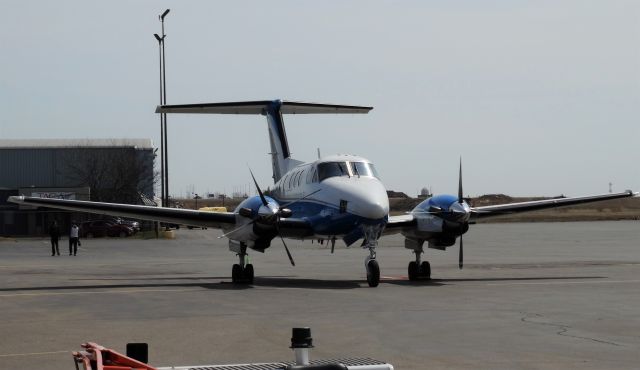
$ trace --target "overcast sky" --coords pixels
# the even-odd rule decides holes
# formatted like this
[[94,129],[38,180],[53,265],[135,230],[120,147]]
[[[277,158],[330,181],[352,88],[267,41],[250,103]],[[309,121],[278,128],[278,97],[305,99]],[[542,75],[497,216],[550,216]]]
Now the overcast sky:
[[[611,181],[615,192],[630,188],[640,191],[639,150],[640,88],[640,1],[519,1],[515,0],[391,1],[28,1],[0,1],[0,138],[150,138],[159,147],[159,117],[153,112],[159,101],[158,45],[152,33],[160,33],[159,13],[170,7],[166,20],[167,94],[168,104],[276,99],[373,106],[369,115],[284,116],[293,158],[314,161],[318,146],[323,155],[345,153],[362,155],[375,163],[387,188],[414,195],[425,185],[437,193],[457,193],[458,157],[463,157],[465,194],[504,193],[514,195],[581,195],[606,192]],[[181,197],[192,184],[197,193],[243,189],[251,182],[247,163],[265,188],[272,183],[266,120],[261,116],[169,115],[170,193]]]

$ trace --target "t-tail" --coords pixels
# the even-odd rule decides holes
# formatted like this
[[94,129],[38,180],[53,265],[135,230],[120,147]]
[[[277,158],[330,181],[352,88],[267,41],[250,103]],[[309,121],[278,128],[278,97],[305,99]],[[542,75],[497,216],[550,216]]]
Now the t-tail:
[[283,117],[283,114],[315,114],[338,113],[367,113],[373,108],[371,107],[325,104],[273,100],[269,101],[258,101],[175,105],[157,106],[156,113],[189,113],[212,114],[256,114],[265,115],[267,119],[271,150],[274,184],[288,171],[303,162],[291,158]]

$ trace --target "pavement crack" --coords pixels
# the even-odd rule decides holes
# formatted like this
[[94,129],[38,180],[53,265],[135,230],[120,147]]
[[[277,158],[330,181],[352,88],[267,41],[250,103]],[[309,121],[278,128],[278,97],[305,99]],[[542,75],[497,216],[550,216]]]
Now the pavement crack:
[[594,338],[575,335],[570,334],[568,330],[572,329],[570,325],[560,324],[549,322],[543,322],[539,320],[547,320],[544,316],[539,314],[522,312],[524,316],[521,318],[521,322],[540,325],[553,327],[559,330],[556,333],[557,335],[562,336],[578,339],[586,340],[598,343],[610,345],[615,346],[623,346],[621,344],[609,341]]

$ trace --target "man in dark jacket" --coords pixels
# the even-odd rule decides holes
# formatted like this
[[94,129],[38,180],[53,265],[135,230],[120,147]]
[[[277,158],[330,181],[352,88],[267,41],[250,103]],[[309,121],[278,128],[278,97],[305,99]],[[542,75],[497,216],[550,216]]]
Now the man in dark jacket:
[[49,229],[49,236],[50,234],[52,252],[52,256],[59,255],[60,255],[59,250],[58,242],[60,235],[60,229],[58,225],[57,221],[54,220]]

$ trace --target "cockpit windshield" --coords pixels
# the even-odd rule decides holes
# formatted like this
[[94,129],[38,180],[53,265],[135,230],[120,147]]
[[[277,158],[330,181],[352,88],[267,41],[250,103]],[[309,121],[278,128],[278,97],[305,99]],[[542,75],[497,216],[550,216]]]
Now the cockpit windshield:
[[351,168],[353,175],[358,177],[362,176],[379,178],[378,174],[373,164],[365,162],[350,162]]
[[341,176],[372,177],[379,178],[378,174],[373,164],[366,162],[326,162],[322,163],[319,163],[317,167],[318,173],[318,181],[322,181],[327,178],[332,177]]
[[320,182],[327,178],[331,177],[340,176],[350,176],[348,171],[346,162],[327,162],[323,163],[318,163],[318,177]]

